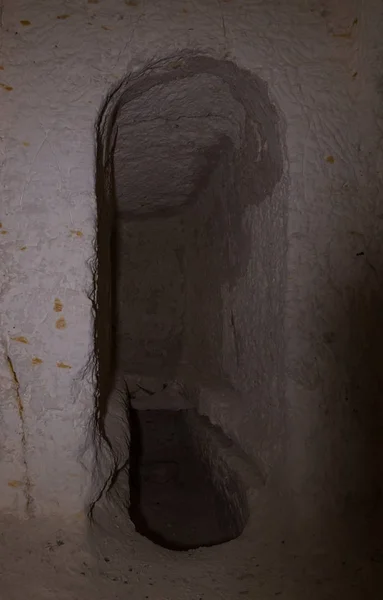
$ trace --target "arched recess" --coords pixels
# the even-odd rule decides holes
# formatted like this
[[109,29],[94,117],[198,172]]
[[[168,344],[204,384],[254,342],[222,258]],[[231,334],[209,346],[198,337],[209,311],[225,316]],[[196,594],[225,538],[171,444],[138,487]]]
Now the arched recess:
[[283,381],[283,332],[286,241],[286,223],[281,128],[277,112],[269,98],[265,82],[231,62],[186,52],[152,63],[125,78],[107,97],[97,123],[97,259],[95,265],[95,370],[97,377],[95,424],[99,472],[98,489],[110,489],[125,468],[129,455],[129,421],[127,409],[133,386],[149,378],[153,386],[179,382],[190,403],[217,424],[266,470],[278,448],[283,419],[280,408]]

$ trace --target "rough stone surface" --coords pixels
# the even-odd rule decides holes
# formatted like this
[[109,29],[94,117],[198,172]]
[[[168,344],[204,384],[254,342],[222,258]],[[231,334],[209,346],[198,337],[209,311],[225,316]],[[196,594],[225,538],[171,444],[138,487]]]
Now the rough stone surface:
[[[118,220],[117,231],[118,306],[115,321],[118,367],[124,371],[170,374],[181,377],[191,368],[196,382],[232,388],[234,401],[225,415],[212,396],[206,414],[217,416],[217,422],[262,464],[263,470],[268,473],[281,449],[283,378],[283,319],[286,254],[286,226],[287,184],[283,172],[282,141],[283,129],[263,83],[229,61],[220,61],[186,53],[175,60],[153,65],[138,77],[132,76],[121,89],[120,98],[112,99],[110,114],[115,115],[115,169]],[[139,115],[138,99],[144,108]]]
[[183,222],[178,215],[173,217],[138,220],[121,219],[119,227],[118,276],[116,328],[116,337],[119,368],[126,373],[143,373],[149,375],[161,375],[166,378],[166,374],[174,373],[181,350],[184,314],[184,284],[183,259],[185,243]]
[[221,140],[226,137],[238,139],[238,130],[243,120],[243,109],[233,97],[227,85],[218,77],[196,71],[193,76],[183,80],[157,84],[130,102],[128,97],[118,118],[118,134],[115,152],[115,168],[117,204],[120,214],[147,215],[158,211],[162,212],[181,207],[195,196],[207,170],[211,169],[214,149],[219,150]]
[[77,597],[83,600],[103,600],[111,597],[117,600],[124,600],[128,597],[134,600],[148,599],[185,600],[196,597],[223,600],[246,597],[270,600],[280,597],[287,600],[304,600],[308,594],[315,600],[326,598],[344,598],[355,600],[381,597],[381,564],[377,552],[364,561],[360,554],[334,552],[334,547],[311,551],[308,538],[306,547],[298,550],[283,538],[272,534],[269,524],[265,530],[262,520],[258,526],[256,535],[242,543],[238,540],[217,547],[187,552],[171,552],[158,547],[134,532],[128,535],[124,529],[97,530],[92,537],[84,540],[84,531],[78,522],[34,519],[24,522],[9,519],[0,523],[0,548],[2,595],[9,600],[17,600],[24,596],[32,600],[70,600]]
[[[82,509],[88,482],[78,458],[92,409],[92,386],[87,382],[73,384],[91,352],[91,307],[85,291],[91,282],[87,262],[93,252],[95,204],[94,185],[94,125],[99,107],[112,84],[147,61],[185,48],[202,50],[219,59],[228,58],[266,83],[284,129],[285,172],[290,176],[287,203],[286,289],[283,305],[283,335],[279,340],[267,316],[280,310],[277,296],[270,297],[280,271],[263,273],[263,289],[248,288],[247,302],[237,302],[234,316],[244,328],[253,293],[268,306],[261,308],[254,325],[265,322],[260,341],[266,358],[251,371],[242,366],[232,381],[240,387],[256,374],[263,383],[258,393],[251,389],[252,409],[259,415],[267,444],[283,447],[283,462],[269,472],[299,517],[312,518],[323,511],[364,506],[368,495],[373,510],[382,477],[380,431],[382,289],[381,108],[381,83],[379,78],[381,7],[377,0],[330,3],[324,0],[306,2],[197,1],[187,6],[172,0],[153,2],[100,2],[18,0],[2,4],[0,90],[2,111],[1,154],[1,281],[0,296],[1,376],[0,509],[15,514],[73,514]],[[267,212],[247,225],[254,236],[261,222],[266,234],[252,243],[262,253],[247,264],[255,273],[274,268],[285,251],[281,239],[275,240],[279,216],[276,197],[253,212]],[[278,347],[286,387],[273,386],[274,361],[272,349]],[[241,434],[246,445],[254,431],[245,427]],[[182,158],[184,179],[191,154]],[[206,145],[216,135],[212,129],[206,131]],[[267,450],[264,462],[274,461],[273,453]],[[186,200],[174,195],[174,203]]]

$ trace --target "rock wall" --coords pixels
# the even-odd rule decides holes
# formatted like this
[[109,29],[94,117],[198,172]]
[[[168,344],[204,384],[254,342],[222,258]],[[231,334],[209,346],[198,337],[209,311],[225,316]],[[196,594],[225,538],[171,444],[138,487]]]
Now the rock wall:
[[[2,115],[1,148],[2,207],[0,220],[1,266],[0,311],[1,366],[0,427],[0,508],[15,514],[74,514],[83,507],[89,482],[79,460],[93,406],[92,384],[78,378],[92,351],[91,306],[86,293],[91,281],[88,261],[93,255],[95,220],[94,122],[106,94],[118,80],[147,61],[184,49],[201,50],[218,59],[228,58],[263,81],[285,128],[286,171],[289,175],[286,282],[283,355],[285,390],[277,389],[283,422],[283,460],[271,467],[271,477],[290,499],[297,515],[313,516],[325,506],[332,510],[345,502],[352,506],[365,501],[366,491],[373,501],[377,473],[381,473],[378,439],[381,349],[378,336],[381,320],[382,227],[380,115],[380,3],[376,0],[331,3],[326,0],[306,2],[201,1],[188,5],[171,0],[152,2],[76,2],[16,0],[1,7],[2,52],[0,78]],[[246,305],[239,307],[239,320],[245,322]],[[265,274],[266,285],[272,285],[272,275]]]

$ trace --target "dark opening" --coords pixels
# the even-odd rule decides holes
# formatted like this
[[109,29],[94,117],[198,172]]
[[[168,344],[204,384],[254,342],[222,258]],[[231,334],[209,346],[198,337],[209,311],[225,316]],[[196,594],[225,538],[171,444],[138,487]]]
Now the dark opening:
[[243,531],[231,517],[232,508],[227,497],[218,490],[206,464],[201,460],[187,425],[186,411],[160,410],[132,410],[132,461],[130,465],[131,498],[130,515],[136,526],[138,532],[164,547],[175,550],[184,550],[223,543],[236,537]]

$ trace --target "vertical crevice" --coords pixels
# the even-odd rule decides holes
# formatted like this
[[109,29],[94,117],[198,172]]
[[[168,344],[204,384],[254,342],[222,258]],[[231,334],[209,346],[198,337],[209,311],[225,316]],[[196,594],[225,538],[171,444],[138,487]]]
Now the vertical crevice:
[[32,484],[30,479],[27,455],[28,454],[27,447],[27,442],[26,427],[23,402],[20,393],[20,384],[12,360],[8,354],[6,358],[8,365],[14,384],[15,393],[18,415],[20,423],[21,437],[21,447],[22,461],[24,468],[23,489],[25,501],[25,511],[27,516],[30,517],[34,515],[34,502],[31,493]]

